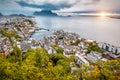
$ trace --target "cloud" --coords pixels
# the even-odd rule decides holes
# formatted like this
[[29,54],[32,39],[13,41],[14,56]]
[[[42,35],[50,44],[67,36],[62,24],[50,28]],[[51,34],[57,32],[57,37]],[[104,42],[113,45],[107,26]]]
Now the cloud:
[[32,15],[34,11],[39,11],[40,9],[28,7],[24,7],[20,6],[17,2],[16,4],[16,0],[0,0],[0,12],[6,15],[13,14],[21,14]]
[[92,5],[97,4],[102,0],[83,0],[80,2],[84,5]]
[[80,1],[81,0],[48,0],[50,1],[46,0],[18,0],[16,1],[20,6],[25,7],[39,8],[45,10],[58,10],[66,8],[70,8],[71,7]]
[[12,0],[0,0],[0,10],[8,10],[19,9],[21,7],[18,5],[14,2],[16,0],[10,1]]
[[118,0],[0,0],[0,12],[4,11],[8,12],[7,11],[13,12],[17,11],[15,12],[19,11],[18,12],[22,11],[20,12],[25,11],[32,11],[32,12],[41,10],[42,9],[51,10],[68,12],[71,11],[93,11],[91,10],[96,11],[119,11],[120,13],[120,1]]
[[99,4],[98,3],[97,7],[99,10],[112,11],[120,11],[120,1],[119,3],[120,0],[101,0]]
[[47,10],[51,10],[66,11],[72,11],[73,9],[73,11],[77,10],[81,10],[88,9],[86,10],[90,9],[94,9],[97,4],[100,3],[101,0],[16,0],[16,1],[20,6],[25,7],[37,8]]
[[24,7],[24,8],[15,2],[18,0],[0,0],[0,11],[33,11],[38,10],[36,11],[41,10],[36,8]]
[[93,10],[93,11],[97,10],[96,6],[100,4],[99,3],[102,1],[100,0],[80,0],[80,2],[78,2],[78,3],[74,5],[70,8],[61,9],[60,11],[65,12],[78,11],[89,11]]
[[120,4],[119,0],[81,0],[81,1],[70,8],[68,9],[69,8],[62,9],[59,11],[66,12],[64,11],[68,12],[71,11],[69,12],[74,11],[104,11],[108,12],[106,11],[111,12],[120,12]]

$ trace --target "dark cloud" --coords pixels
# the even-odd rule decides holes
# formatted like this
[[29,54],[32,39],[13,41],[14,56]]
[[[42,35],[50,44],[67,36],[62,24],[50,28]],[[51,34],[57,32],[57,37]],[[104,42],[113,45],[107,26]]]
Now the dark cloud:
[[52,4],[55,2],[51,3],[45,3],[39,4],[29,3],[25,1],[16,1],[20,6],[25,7],[38,8],[45,10],[59,10],[65,8],[69,8],[76,4],[78,1],[79,0],[75,0],[77,1],[73,3],[64,3]]
[[72,11],[92,11],[90,10],[94,11],[92,10],[99,11],[105,11],[120,12],[120,0],[0,0],[0,12],[11,12],[11,13],[15,12],[18,13],[16,12],[30,11],[35,12],[33,11],[38,11],[42,9],[47,10],[54,10],[67,12]]

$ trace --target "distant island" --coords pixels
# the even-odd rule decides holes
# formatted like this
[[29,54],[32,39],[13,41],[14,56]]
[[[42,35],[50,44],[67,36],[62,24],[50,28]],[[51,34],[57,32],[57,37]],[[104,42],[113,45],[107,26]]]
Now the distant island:
[[27,15],[21,14],[10,14],[10,16],[21,16],[25,17]]
[[110,18],[120,19],[120,16],[110,16]]
[[41,10],[43,11],[38,11],[34,12],[34,15],[41,16],[59,16],[57,14],[52,12],[53,11],[47,10]]
[[26,17],[26,15],[22,14],[15,14],[5,15],[1,13],[0,12],[0,16],[17,16]]
[[0,16],[3,16],[2,12],[1,14],[0,12]]

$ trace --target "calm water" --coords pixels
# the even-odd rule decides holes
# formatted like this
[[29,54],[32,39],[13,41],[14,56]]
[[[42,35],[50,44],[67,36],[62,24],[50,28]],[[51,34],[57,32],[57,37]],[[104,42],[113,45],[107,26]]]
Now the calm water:
[[33,37],[37,39],[38,39],[44,36],[50,35],[53,33],[51,33],[55,28],[55,30],[59,29],[62,29],[69,32],[74,32],[80,34],[81,37],[83,38],[95,40],[98,42],[105,42],[118,46],[120,46],[120,19],[107,18],[99,17],[43,17],[37,16],[36,18],[37,26],[40,27],[48,29],[50,29],[50,32],[46,31],[41,31],[36,33]]

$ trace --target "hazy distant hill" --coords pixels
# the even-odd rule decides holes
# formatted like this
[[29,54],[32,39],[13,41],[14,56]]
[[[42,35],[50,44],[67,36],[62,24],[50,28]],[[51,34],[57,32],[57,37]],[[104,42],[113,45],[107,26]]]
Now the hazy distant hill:
[[53,11],[47,10],[41,10],[43,11],[38,11],[34,12],[34,15],[41,16],[59,16],[57,14],[52,12]]
[[120,19],[120,16],[110,16],[111,18]]
[[27,15],[21,14],[12,14],[9,16],[23,16],[23,17]]
[[98,13],[98,11],[73,11],[75,12],[71,12],[74,13]]
[[2,12],[1,14],[0,12],[0,16],[3,16]]

